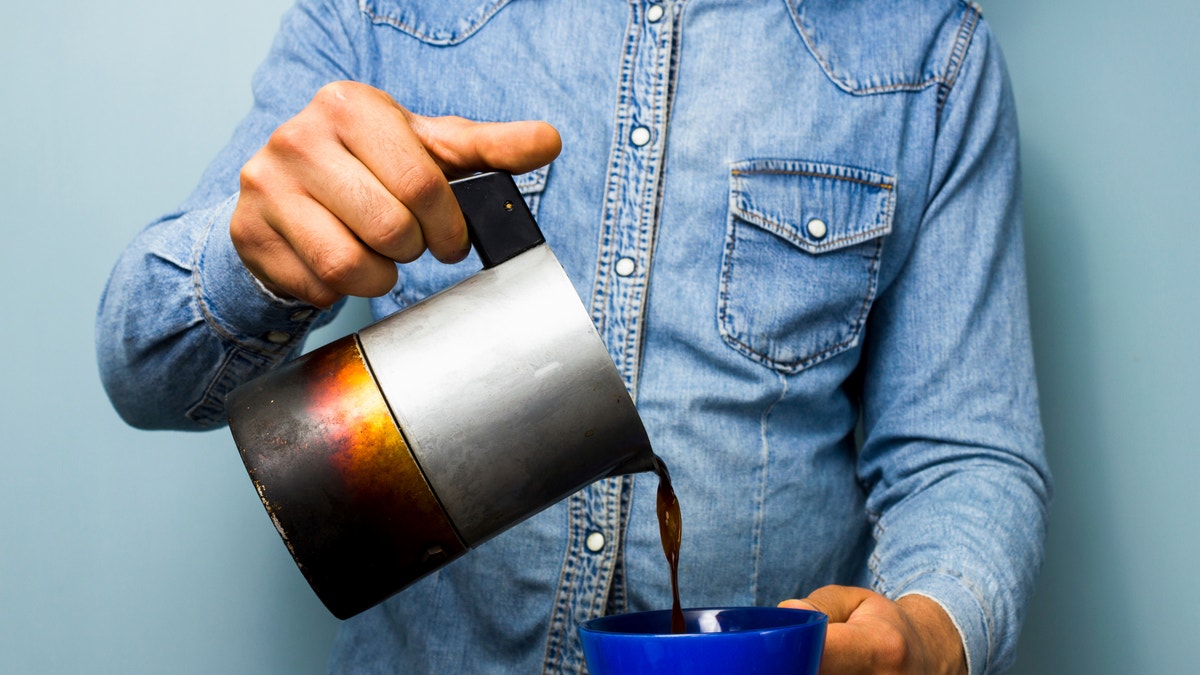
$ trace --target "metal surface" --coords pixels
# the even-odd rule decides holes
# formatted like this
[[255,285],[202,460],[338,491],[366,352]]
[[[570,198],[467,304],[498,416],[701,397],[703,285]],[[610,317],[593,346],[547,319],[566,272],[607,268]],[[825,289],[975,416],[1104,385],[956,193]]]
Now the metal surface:
[[226,400],[230,426],[244,462],[263,503],[296,562],[315,592],[334,615],[345,619],[380,602],[466,550],[423,477],[364,362],[353,334],[297,359],[235,390]]
[[544,243],[359,332],[368,363],[425,476],[467,547],[472,547],[613,471],[648,471],[652,454],[646,434],[623,382],[565,272]]
[[565,272],[544,241],[509,175],[483,174],[454,184],[473,240],[487,268],[452,287],[367,328],[288,363],[238,388],[225,399],[232,433],[266,509],[314,591],[335,615],[344,619],[378,603],[471,548],[598,479],[617,474],[650,470],[653,455],[644,429],[623,382]]

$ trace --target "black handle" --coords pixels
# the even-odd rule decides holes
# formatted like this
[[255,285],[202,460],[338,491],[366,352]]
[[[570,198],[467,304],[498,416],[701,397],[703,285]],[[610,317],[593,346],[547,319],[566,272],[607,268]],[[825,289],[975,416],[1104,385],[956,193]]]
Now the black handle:
[[511,176],[502,172],[489,172],[450,182],[464,215],[470,240],[486,269],[502,263],[535,246],[544,243],[544,238]]

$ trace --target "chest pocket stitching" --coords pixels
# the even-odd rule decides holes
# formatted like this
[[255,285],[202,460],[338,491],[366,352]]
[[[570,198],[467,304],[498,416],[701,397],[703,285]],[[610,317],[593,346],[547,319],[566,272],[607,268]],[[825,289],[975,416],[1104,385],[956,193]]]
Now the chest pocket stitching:
[[[895,203],[889,199],[889,207],[886,212],[880,212],[876,227],[831,238],[821,243],[815,243],[797,233],[797,229],[779,220],[750,207],[741,205],[748,203],[746,192],[734,186],[731,191],[736,198],[732,202],[732,209],[738,217],[756,224],[791,242],[802,249],[814,253],[832,250],[870,239],[891,230],[891,208]],[[763,175],[791,176],[840,180],[889,191],[894,190],[894,183],[885,177],[862,178],[836,174],[828,171],[791,169],[772,169],[756,171],[751,170],[733,169],[730,176],[736,178],[740,176]]]
[[935,85],[939,87],[939,112],[949,88],[953,86],[962,57],[971,41],[971,37],[981,18],[981,10],[975,2],[960,0],[957,10],[949,13],[942,24],[932,29],[934,33],[926,36],[927,41],[917,51],[924,52],[941,48],[946,52],[945,62],[939,69],[933,64],[926,64],[918,73],[911,70],[887,74],[879,73],[858,77],[834,65],[831,58],[832,46],[819,39],[817,28],[820,20],[809,15],[811,11],[820,14],[821,9],[812,7],[813,3],[802,0],[786,0],[789,13],[809,52],[830,81],[847,93],[858,95],[871,95],[905,91],[915,92]]
[[[797,373],[856,345],[877,291],[879,264],[885,235],[891,231],[894,208],[894,179],[881,173],[849,166],[787,160],[752,160],[736,163],[731,170],[730,213],[719,295],[718,321],[720,334],[730,347],[754,361],[787,374]],[[848,297],[839,303],[841,313],[831,318],[819,297],[816,307],[805,307],[802,298],[779,294],[776,284],[745,283],[742,279],[768,273],[779,275],[780,287],[792,280],[787,271],[795,271],[811,285],[821,286],[828,272],[853,288],[844,290]],[[782,255],[788,260],[747,261],[738,258],[754,253],[739,252],[742,237],[762,239],[763,235],[793,251]],[[748,288],[766,306],[793,304],[782,317],[789,330],[777,335],[759,328],[762,313],[754,310],[755,299],[744,297]],[[825,216],[832,226],[825,238],[805,237],[803,228],[791,221],[805,222],[814,214]],[[815,196],[823,186],[811,181],[833,181],[827,185],[861,186],[829,204],[823,205]],[[796,179],[797,183],[773,187],[761,182],[773,178]],[[839,259],[824,258],[837,249],[847,249],[838,255],[843,267],[850,265],[854,270],[838,271]],[[806,331],[812,322],[820,325],[810,333],[798,334],[799,341],[812,343],[796,350],[797,331]],[[874,246],[856,252],[852,247],[874,239]],[[748,267],[750,272],[734,273],[737,266]],[[763,244],[750,242],[748,251]],[[857,223],[851,216],[858,210]]]
[[[464,11],[461,16],[455,16],[453,21],[448,17],[442,20],[449,25],[432,25],[428,17],[410,14],[417,12],[428,11],[429,6],[417,3],[416,8],[408,7],[407,12],[395,3],[388,3],[381,0],[359,0],[359,11],[373,23],[389,25],[423,42],[438,46],[452,46],[462,43],[476,33],[497,13],[512,0],[482,0],[472,3],[473,11]],[[384,13],[386,8],[393,13]]]

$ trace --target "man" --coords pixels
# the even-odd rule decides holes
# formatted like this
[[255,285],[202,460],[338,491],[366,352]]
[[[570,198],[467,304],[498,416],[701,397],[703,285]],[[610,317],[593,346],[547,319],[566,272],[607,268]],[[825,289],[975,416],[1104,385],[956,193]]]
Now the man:
[[[130,246],[115,268],[97,320],[100,363],[111,398],[127,421],[145,427],[207,428],[224,422],[223,396],[238,384],[298,353],[310,327],[328,320],[344,295],[368,296],[381,317],[473,273],[465,230],[445,179],[489,168],[513,172],[549,243],[570,275],[638,406],[656,451],[671,467],[686,523],[680,575],[687,606],[776,604],[817,608],[831,615],[823,672],[992,672],[1008,666],[1041,559],[1050,480],[1043,455],[1026,315],[1015,115],[1001,56],[976,7],[953,0],[888,2],[548,1],[299,0],[255,80],[256,105],[181,209],[148,227]],[[628,477],[600,482],[506,533],[341,628],[330,668],[347,672],[581,672],[577,624],[600,614],[667,607],[669,587],[654,515],[654,479]]]

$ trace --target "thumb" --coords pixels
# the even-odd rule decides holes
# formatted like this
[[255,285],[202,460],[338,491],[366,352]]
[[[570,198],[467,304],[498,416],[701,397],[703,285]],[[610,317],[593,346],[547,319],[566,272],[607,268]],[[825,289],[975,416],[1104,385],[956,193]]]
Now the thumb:
[[856,609],[867,599],[874,594],[864,588],[830,585],[815,590],[805,599],[784,600],[779,606],[814,610],[826,614],[829,618],[830,623],[841,623],[846,622]]
[[820,611],[811,603],[806,600],[800,599],[789,599],[778,603],[777,607],[784,608],[800,609],[814,611]]
[[499,169],[515,174],[524,173],[548,164],[560,153],[562,145],[560,135],[554,127],[543,121],[477,122],[459,117],[426,117],[410,112],[409,123],[432,157],[447,176],[454,177],[478,171]]

